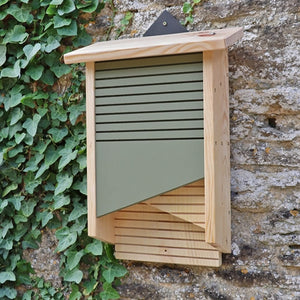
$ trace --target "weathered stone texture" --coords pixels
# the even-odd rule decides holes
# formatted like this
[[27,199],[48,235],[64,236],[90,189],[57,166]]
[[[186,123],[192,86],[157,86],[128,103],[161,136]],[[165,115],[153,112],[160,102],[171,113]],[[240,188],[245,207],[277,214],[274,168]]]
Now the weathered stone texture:
[[[299,86],[300,78],[300,22],[300,0],[245,0],[241,1],[229,0],[207,0],[195,8],[195,22],[188,26],[189,30],[217,29],[227,27],[240,26],[244,28],[244,38],[229,49],[230,77],[231,162],[232,228],[232,253],[223,256],[223,266],[218,269],[196,267],[130,263],[125,263],[130,272],[118,289],[124,299],[291,299],[300,299],[300,220],[300,90]],[[184,20],[182,6],[185,1],[174,1],[125,0],[114,2],[117,9],[118,20],[128,11],[135,13],[131,25],[123,37],[141,36],[165,8],[180,20]]]

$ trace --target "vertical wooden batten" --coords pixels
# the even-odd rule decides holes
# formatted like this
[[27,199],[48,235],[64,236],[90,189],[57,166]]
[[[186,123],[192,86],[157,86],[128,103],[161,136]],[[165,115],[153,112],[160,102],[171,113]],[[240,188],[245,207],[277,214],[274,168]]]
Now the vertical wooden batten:
[[[88,228],[89,236],[115,245],[115,256],[120,259],[217,267],[222,263],[222,253],[231,252],[230,168],[229,101],[228,66],[228,47],[242,37],[242,28],[226,28],[210,32],[194,32],[103,42],[74,51],[64,56],[66,63],[86,62],[86,95]],[[163,189],[154,187],[163,183]]]

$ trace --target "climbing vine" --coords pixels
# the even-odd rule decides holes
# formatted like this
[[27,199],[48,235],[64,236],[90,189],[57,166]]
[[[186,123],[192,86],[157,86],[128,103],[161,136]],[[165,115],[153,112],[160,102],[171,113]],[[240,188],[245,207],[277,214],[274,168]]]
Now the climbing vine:
[[199,4],[203,0],[193,0],[190,2],[184,2],[182,9],[182,10],[185,15],[185,20],[181,23],[186,26],[189,24],[193,24],[194,20],[193,13],[194,15],[194,10],[195,6]]
[[[112,247],[87,237],[86,186],[86,150],[84,76],[81,66],[68,66],[63,63],[62,55],[77,47],[89,45],[93,41],[85,30],[86,21],[102,10],[106,1],[92,0],[0,0],[0,199],[0,299],[118,299],[119,295],[115,289],[118,279],[126,274],[127,270],[114,259]],[[59,290],[35,274],[29,262],[24,259],[23,251],[27,249],[38,249],[42,230],[53,230],[58,241],[56,250],[60,255],[60,266],[63,285]]]

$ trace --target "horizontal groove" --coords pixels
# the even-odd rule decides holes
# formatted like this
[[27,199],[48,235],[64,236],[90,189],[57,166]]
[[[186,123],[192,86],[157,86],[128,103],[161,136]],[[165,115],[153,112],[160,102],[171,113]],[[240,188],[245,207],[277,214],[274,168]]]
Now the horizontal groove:
[[[132,238],[145,238],[145,237],[137,235],[121,234],[115,234],[115,237],[125,237]],[[165,237],[149,236],[149,238],[152,238],[164,240],[174,240],[174,238],[170,237],[171,238]],[[192,237],[187,240],[189,241],[194,241],[205,242],[205,240],[203,239],[193,239]],[[183,241],[188,239],[184,238],[176,237],[176,241],[177,240]],[[203,234],[203,231],[202,232]],[[148,239],[148,236],[147,237]]]
[[[203,99],[196,99],[190,100],[186,99],[188,100],[183,100],[165,101],[160,101],[142,102],[137,102],[123,103],[105,104],[97,104],[94,106],[99,107],[116,106],[122,106],[139,105],[157,104],[167,104],[178,103],[195,102],[203,102]],[[96,99],[97,101],[97,96]],[[101,98],[100,96],[99,98]]]
[[148,114],[163,113],[180,112],[198,111],[203,111],[203,108],[198,108],[200,109],[186,109],[174,110],[170,110],[152,111],[146,111],[128,112],[123,112],[105,113],[96,113],[96,116],[115,115],[120,115],[137,114],[141,114],[150,113]]
[[[164,232],[187,232],[187,230],[185,229],[180,230],[178,229],[164,229],[154,228],[156,229],[149,227],[130,227],[116,226],[113,228],[118,229],[122,229],[139,230],[148,230]],[[189,233],[195,233],[204,232],[199,229],[200,230],[188,230]]]
[[150,254],[152,253],[147,254],[142,252],[131,252],[121,251],[117,251],[117,253],[132,254],[141,255],[145,255],[149,256],[153,255],[162,257],[166,257],[181,258],[203,259],[208,260],[212,260],[217,261],[220,259],[216,258],[198,257],[192,256],[176,255],[172,255],[168,254],[168,253],[164,255],[165,254]]
[[190,137],[185,138],[158,138],[140,139],[122,139],[108,140],[110,139],[100,140],[96,139],[96,142],[114,142],[131,141],[156,141],[173,140],[202,140],[205,138],[203,137]]
[[[96,96],[96,98],[100,98],[105,97],[105,98],[122,97],[139,96],[153,95],[164,94],[175,94],[179,92],[177,91],[173,91],[175,92],[170,91],[160,92],[162,91],[158,91],[156,92],[142,93],[124,94],[113,94],[101,96]],[[188,89],[190,90],[180,90],[180,93],[197,92],[203,92],[203,89],[192,89],[194,90]],[[101,88],[98,89],[101,90]]]
[[113,124],[130,123],[139,123],[156,122],[169,122],[174,121],[178,122],[183,121],[201,121],[205,119],[203,118],[192,118],[190,119],[175,119],[157,120],[146,120],[122,121],[115,121],[101,122],[97,122],[96,120],[96,124]]
[[[167,224],[166,223],[171,225],[174,224],[186,224],[186,221],[175,221],[159,220],[152,221],[150,220],[151,221],[148,220],[147,222],[159,223],[163,223]],[[123,220],[130,221],[128,220],[133,221],[141,221],[141,219],[131,218],[133,219],[128,219],[120,217],[115,218],[116,221],[125,221]]]
[[[164,204],[163,199],[159,202],[157,202],[151,201],[150,203],[151,205],[162,206],[160,205],[176,206],[182,206],[180,205],[185,206],[205,206],[205,204],[203,203],[183,203],[185,204],[178,203],[174,202],[176,203],[171,203],[165,202]],[[174,197],[173,194],[172,197]]]
[[168,128],[166,129],[162,128],[160,129],[150,129],[132,130],[119,130],[101,131],[96,131],[96,133],[111,133],[134,132],[159,132],[164,131],[162,132],[169,131],[180,131],[197,130],[204,130],[204,128],[171,128],[173,129]]

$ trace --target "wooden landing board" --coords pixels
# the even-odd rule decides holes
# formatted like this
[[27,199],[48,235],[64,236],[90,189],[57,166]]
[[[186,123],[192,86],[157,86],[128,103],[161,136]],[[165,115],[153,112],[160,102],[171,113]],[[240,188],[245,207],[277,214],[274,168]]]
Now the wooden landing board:
[[205,234],[204,229],[156,208],[143,202],[129,207],[118,212],[114,213],[115,218],[114,222],[115,242],[115,256],[119,259],[154,262],[183,264],[192,265],[199,265],[217,267],[221,265],[221,253],[212,246],[205,242]]

